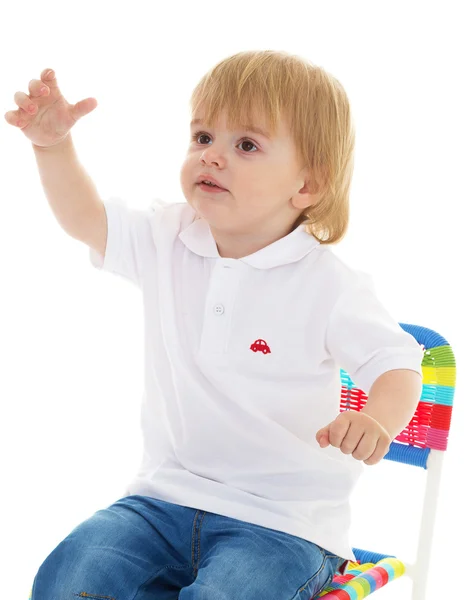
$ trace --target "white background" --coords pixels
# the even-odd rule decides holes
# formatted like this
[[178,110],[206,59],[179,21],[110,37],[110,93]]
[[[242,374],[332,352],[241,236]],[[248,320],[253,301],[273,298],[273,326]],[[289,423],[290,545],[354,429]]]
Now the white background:
[[[462,562],[463,513],[459,482],[463,473],[460,443],[464,435],[460,366],[463,362],[463,257],[464,149],[463,22],[460,2],[251,2],[88,2],[24,2],[3,6],[0,21],[0,113],[15,109],[14,92],[28,92],[28,84],[47,68],[54,68],[61,90],[70,103],[95,96],[99,106],[76,124],[72,132],[79,157],[103,197],[120,196],[135,208],[145,208],[156,196],[171,202],[184,201],[178,175],[189,141],[188,100],[194,85],[209,68],[230,54],[249,49],[276,49],[298,54],[329,71],[344,85],[351,102],[357,134],[350,231],[334,250],[351,265],[372,274],[380,298],[398,321],[421,324],[437,331],[450,342],[456,354],[459,375],[449,449],[446,454],[427,599],[448,596],[461,585],[456,573]],[[142,306],[140,292],[129,283],[91,267],[86,246],[68,236],[58,225],[44,195],[31,145],[22,132],[0,118],[0,260],[2,283],[0,322],[0,461],[0,560],[2,599],[26,600],[37,569],[49,553],[78,524],[119,498],[138,466],[141,455],[139,411],[143,388]],[[354,498],[353,545],[413,560],[425,472],[386,461],[367,469]],[[377,593],[376,598],[409,598],[410,585],[406,577]]]

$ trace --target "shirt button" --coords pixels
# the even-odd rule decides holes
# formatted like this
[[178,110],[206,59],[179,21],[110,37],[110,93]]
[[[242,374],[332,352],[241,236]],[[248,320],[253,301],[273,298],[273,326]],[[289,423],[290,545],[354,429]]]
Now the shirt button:
[[224,306],[220,304],[216,304],[214,308],[214,313],[217,315],[222,315],[224,312]]

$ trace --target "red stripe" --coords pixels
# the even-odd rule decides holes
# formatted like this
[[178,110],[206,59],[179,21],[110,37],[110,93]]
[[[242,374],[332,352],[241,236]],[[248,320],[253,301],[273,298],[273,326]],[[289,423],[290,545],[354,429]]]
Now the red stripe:
[[378,573],[381,577],[383,586],[387,584],[389,580],[389,577],[387,572],[384,568],[380,567],[374,567],[369,571],[373,570]]
[[335,590],[321,597],[321,599],[334,600],[338,599],[339,600],[351,600],[349,595],[346,591],[339,589],[340,590]]
[[435,405],[433,409],[431,421],[430,426],[436,429],[449,430],[450,426],[452,410],[452,406],[442,405]]

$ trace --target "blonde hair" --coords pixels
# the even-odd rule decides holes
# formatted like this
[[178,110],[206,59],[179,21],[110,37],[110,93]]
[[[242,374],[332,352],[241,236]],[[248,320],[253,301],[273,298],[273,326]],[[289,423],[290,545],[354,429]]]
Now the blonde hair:
[[193,115],[202,107],[202,118],[209,127],[215,122],[220,112],[226,110],[229,128],[241,128],[253,122],[253,116],[257,114],[264,118],[272,135],[276,132],[277,123],[281,116],[285,115],[302,167],[308,167],[317,187],[312,191],[318,191],[322,194],[317,204],[309,207],[303,211],[296,224],[305,223],[307,232],[313,235],[323,244],[335,243],[341,240],[347,232],[349,217],[349,194],[353,171],[355,136],[348,97],[341,83],[323,69],[298,56],[279,51],[265,50],[240,52],[221,61],[205,74],[192,92],[190,104]]

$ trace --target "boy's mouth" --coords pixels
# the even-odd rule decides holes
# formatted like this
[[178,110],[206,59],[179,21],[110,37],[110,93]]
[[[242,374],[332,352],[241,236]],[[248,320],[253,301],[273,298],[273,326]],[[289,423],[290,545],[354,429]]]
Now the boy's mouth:
[[200,182],[206,185],[208,185],[214,187],[220,187],[215,184],[209,181],[205,180],[206,181]]
[[229,191],[225,189],[218,186],[214,184],[202,182],[196,184],[204,191],[212,193],[220,193]]
[[196,182],[198,185],[202,185],[207,186],[213,188],[217,188],[221,190],[227,191],[226,188],[222,187],[218,181],[211,176],[210,176],[206,174],[203,174],[198,177]]

